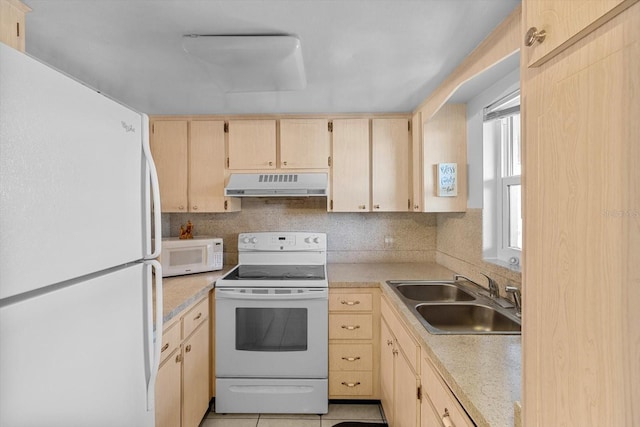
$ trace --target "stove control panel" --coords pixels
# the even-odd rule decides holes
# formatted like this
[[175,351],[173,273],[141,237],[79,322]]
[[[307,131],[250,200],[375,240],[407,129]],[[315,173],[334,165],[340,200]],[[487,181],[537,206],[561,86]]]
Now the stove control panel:
[[238,239],[238,251],[289,251],[293,252],[298,251],[307,251],[311,250],[326,251],[327,245],[326,233],[304,232],[256,232],[254,233],[240,233]]

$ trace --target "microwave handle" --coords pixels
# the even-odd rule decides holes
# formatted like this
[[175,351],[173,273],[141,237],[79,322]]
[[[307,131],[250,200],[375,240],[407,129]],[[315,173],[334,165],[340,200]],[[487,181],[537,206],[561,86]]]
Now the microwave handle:
[[[161,230],[162,224],[159,185],[159,181],[156,167],[151,154],[149,139],[149,120],[147,115],[143,113],[142,142],[143,153],[149,169],[149,175],[151,186],[151,192],[154,230],[153,235],[155,243],[151,253],[145,254],[144,259],[147,260],[158,258],[161,252]],[[151,221],[151,217],[149,214],[144,221]]]
[[328,293],[326,289],[316,292],[309,292],[289,294],[281,294],[263,293],[257,294],[242,292],[232,289],[215,289],[215,298],[218,300],[224,299],[229,300],[238,300],[275,301],[279,300],[284,301],[299,300],[322,299],[328,299]]

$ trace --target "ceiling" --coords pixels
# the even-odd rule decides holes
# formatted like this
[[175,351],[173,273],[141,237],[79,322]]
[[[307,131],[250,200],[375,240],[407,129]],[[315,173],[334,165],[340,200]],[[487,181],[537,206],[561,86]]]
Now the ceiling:
[[[33,10],[27,16],[26,50],[31,55],[83,81],[90,86],[140,111],[150,114],[213,114],[405,112],[414,110],[478,44],[519,4],[519,0],[141,0],[23,0]],[[306,87],[301,90],[249,92],[227,92],[206,67],[183,49],[183,36],[190,34],[236,35],[241,34],[284,34],[299,37],[306,78]]]

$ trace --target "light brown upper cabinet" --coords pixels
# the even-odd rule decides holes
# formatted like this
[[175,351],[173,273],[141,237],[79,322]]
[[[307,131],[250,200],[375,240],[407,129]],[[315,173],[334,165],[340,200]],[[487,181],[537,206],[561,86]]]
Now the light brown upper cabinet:
[[276,120],[261,120],[230,120],[228,123],[228,160],[227,165],[229,169],[240,170],[255,170],[276,169]]
[[[467,203],[467,129],[466,104],[445,104],[431,119],[423,124],[422,167],[416,173],[422,175],[423,191],[422,203],[424,212],[461,212],[466,211]],[[439,197],[437,189],[437,168],[439,163],[457,163],[457,195],[449,197]]]
[[152,154],[158,173],[162,212],[188,212],[188,120],[172,120],[170,121],[157,121],[153,123],[150,142]]
[[422,166],[422,159],[423,147],[421,119],[422,115],[419,111],[412,116],[412,136],[411,149],[412,167],[411,171],[412,183],[412,205],[410,210],[417,212],[421,212],[423,209],[423,187],[424,183],[422,178],[423,174],[419,172]]
[[17,0],[0,0],[0,42],[4,43],[20,51],[25,52],[25,15],[32,10],[23,3]]
[[282,119],[280,122],[280,168],[285,169],[324,169],[328,168],[329,147],[329,137],[328,120],[324,119]]
[[528,66],[538,66],[545,62],[582,38],[596,28],[605,23],[639,0],[607,0],[573,1],[535,0],[533,1],[523,2],[523,8],[525,40],[527,60]]
[[189,120],[154,120],[152,124],[151,141],[151,149],[158,172],[161,197],[162,212],[219,212],[236,211],[241,207],[238,199],[224,197],[225,164],[224,137],[224,122],[220,120],[209,121]]
[[372,171],[371,175],[372,189],[372,211],[408,211],[411,207],[409,174],[410,176],[410,122],[405,118],[373,118],[372,123]]
[[331,180],[331,194],[330,209],[335,212],[361,212],[370,210],[370,166],[369,147],[370,139],[368,119],[337,119],[333,121]]

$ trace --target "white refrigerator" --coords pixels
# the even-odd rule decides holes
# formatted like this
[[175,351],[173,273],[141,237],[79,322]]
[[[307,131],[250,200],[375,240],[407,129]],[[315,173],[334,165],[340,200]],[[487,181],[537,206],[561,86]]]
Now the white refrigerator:
[[158,368],[161,326],[156,343],[153,326],[162,324],[162,272],[156,272],[153,285],[153,268],[159,268],[151,242],[152,233],[160,241],[160,213],[157,179],[148,147],[148,117],[125,107],[27,55],[0,43],[0,426],[123,426],[150,427],[154,425],[154,387]]

